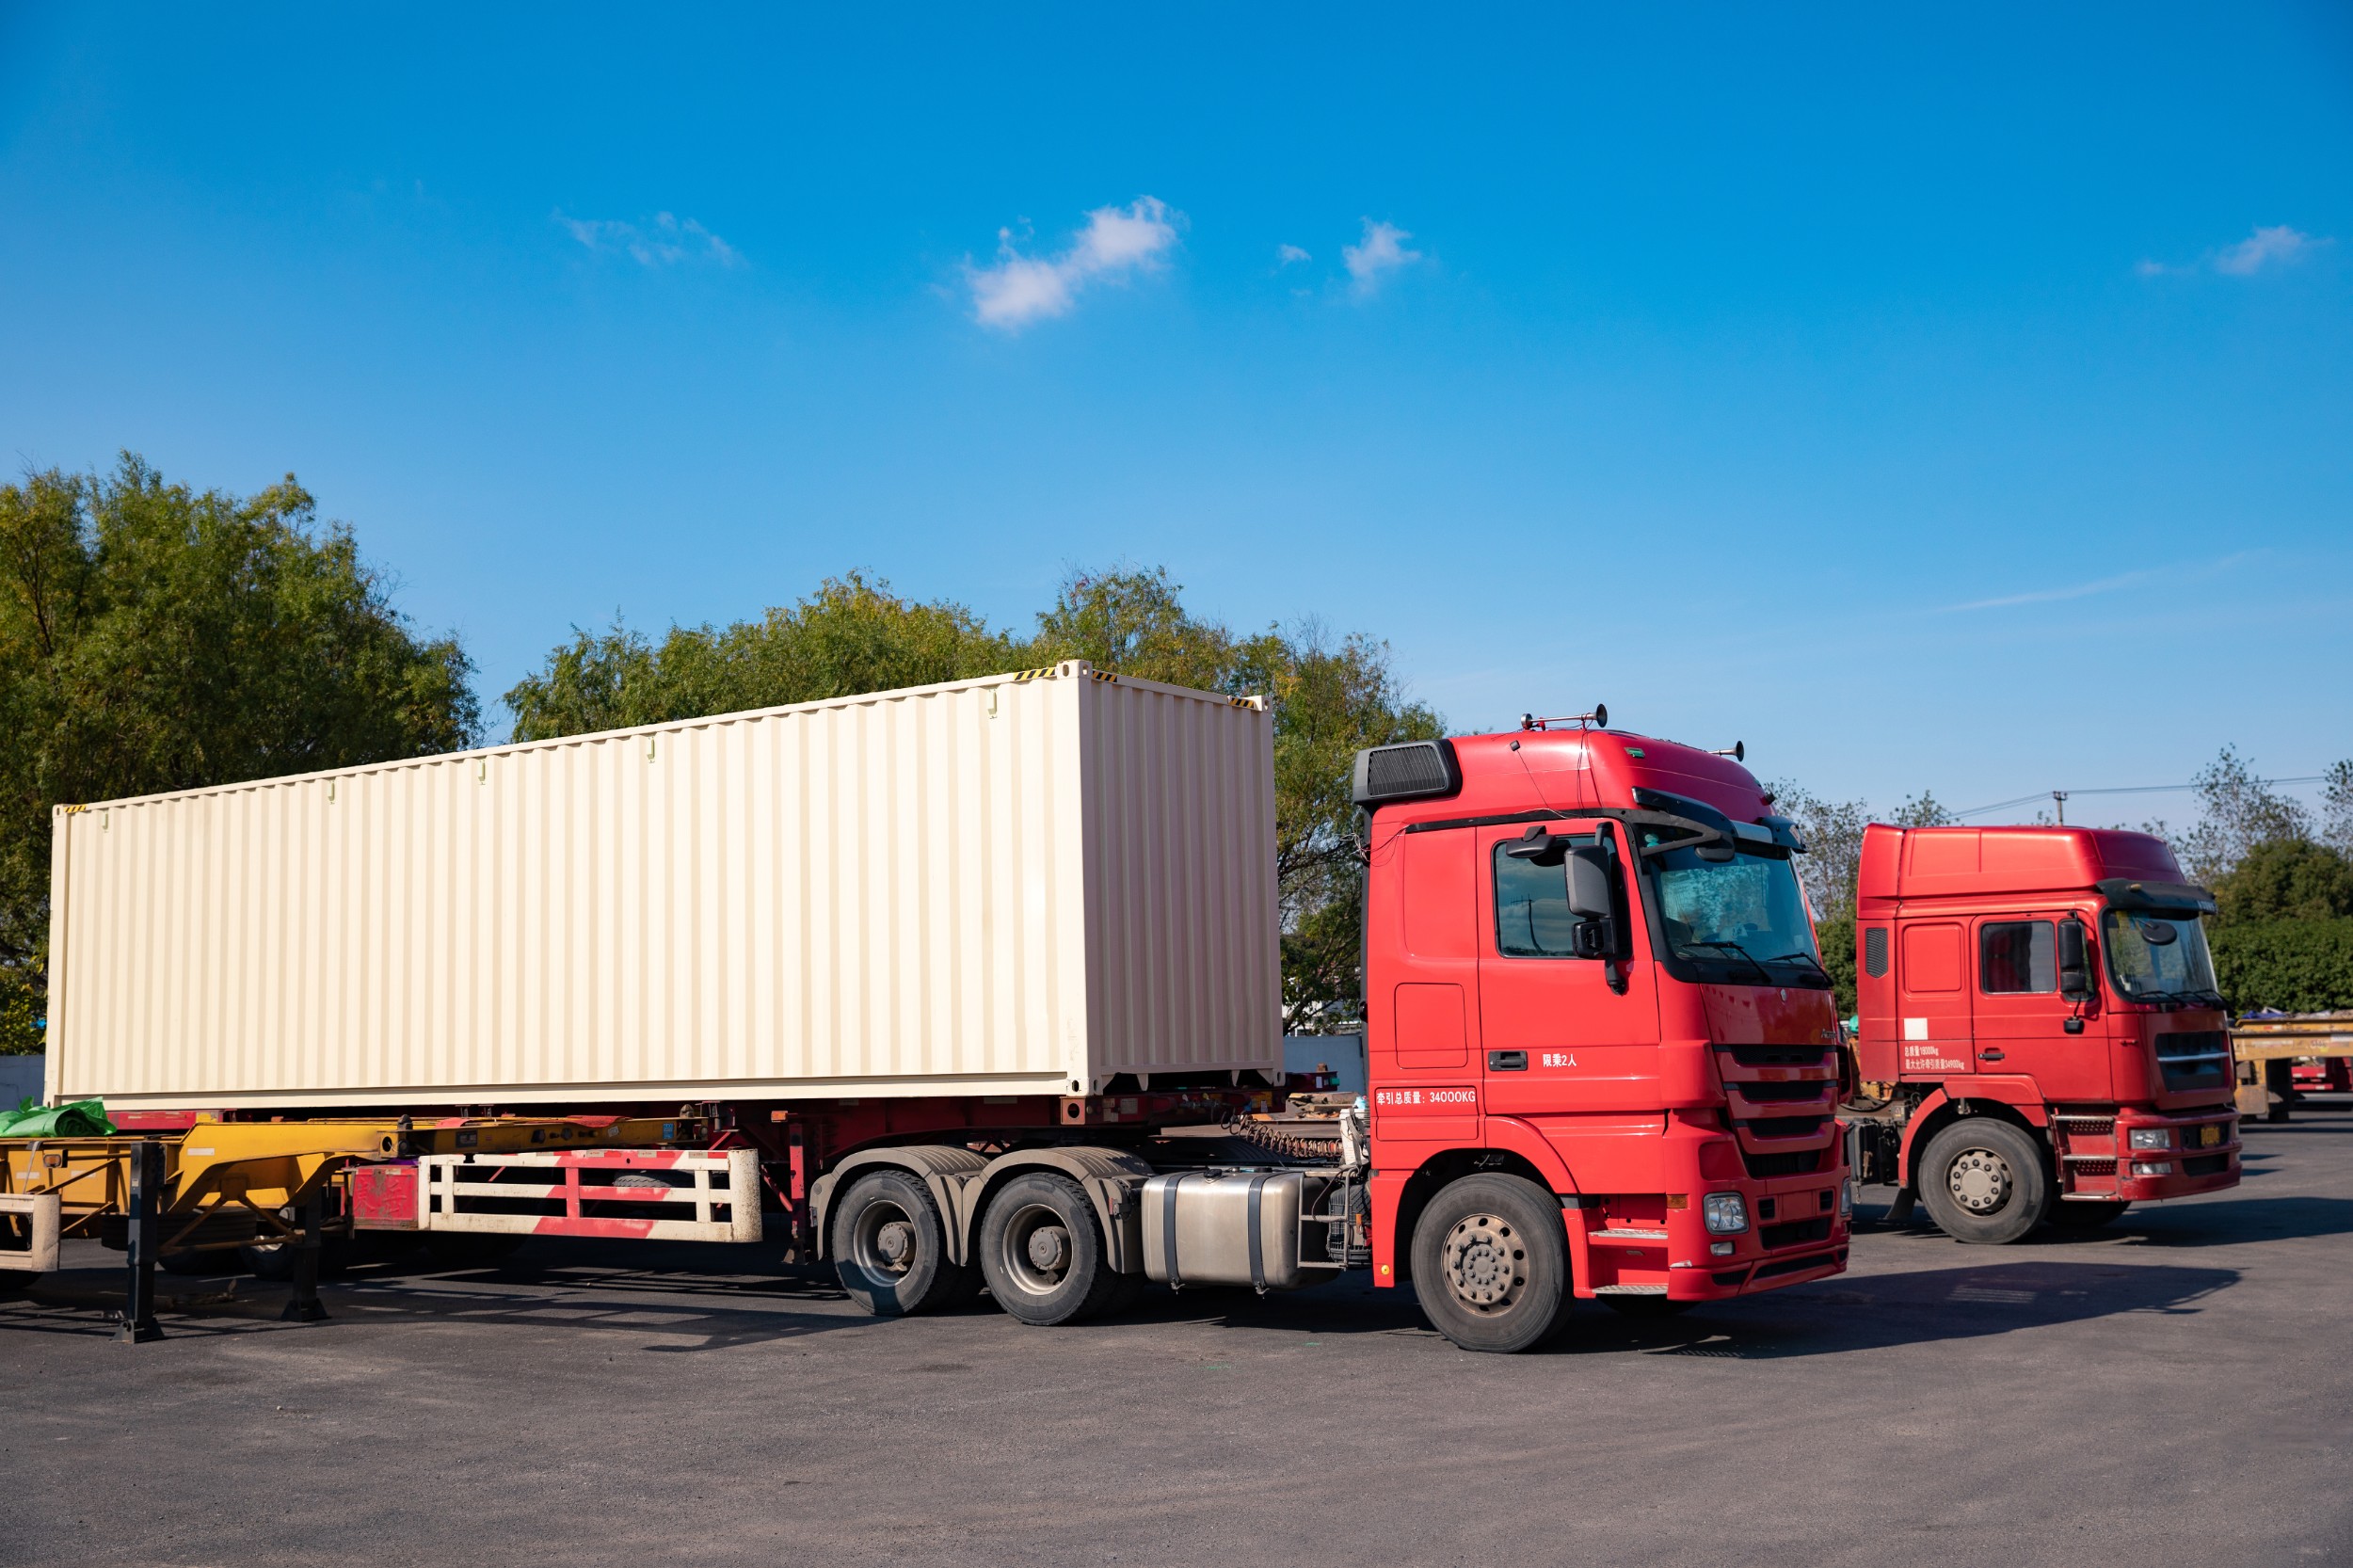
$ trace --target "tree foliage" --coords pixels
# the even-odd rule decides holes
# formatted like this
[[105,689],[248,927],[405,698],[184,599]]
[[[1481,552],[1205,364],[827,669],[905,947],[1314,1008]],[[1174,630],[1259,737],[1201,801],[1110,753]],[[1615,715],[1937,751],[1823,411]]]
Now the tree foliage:
[[2333,847],[2305,840],[2277,840],[2253,845],[2230,871],[2213,880],[2220,924],[2292,920],[2322,920],[2353,916],[2353,860]]
[[[2260,844],[2310,840],[2314,825],[2311,813],[2301,803],[2280,793],[2267,780],[2258,776],[2232,745],[2224,744],[2215,760],[2192,776],[2201,814],[2196,825],[2172,840],[2176,854],[2192,881],[2211,887],[2222,879]],[[2353,776],[2353,769],[2340,763],[2337,771]]]
[[2266,1008],[2288,1012],[2323,1012],[2353,1007],[2353,918],[2271,920],[2221,924],[2211,933],[2217,984],[2232,1013],[2239,1015]]
[[385,582],[361,561],[348,527],[317,521],[313,499],[292,478],[246,498],[172,485],[128,453],[110,474],[29,473],[22,484],[0,487],[0,716],[10,741],[0,752],[0,1050],[37,1049],[46,956],[51,809],[53,806],[211,785],[454,749],[473,743],[480,721],[467,658],[454,639],[424,640],[392,605]]
[[1104,670],[1231,695],[1265,694],[1273,715],[1285,1014],[1293,1031],[1354,1028],[1362,1014],[1359,963],[1362,867],[1352,833],[1349,767],[1360,746],[1443,733],[1437,714],[1403,696],[1391,671],[1385,645],[1363,636],[1332,637],[1314,622],[1245,635],[1189,611],[1166,571],[1126,569],[1071,575],[1026,637],[991,630],[968,608],[950,602],[918,603],[857,574],[825,584],[808,600],[728,627],[673,628],[659,643],[618,626],[600,633],[580,632],[506,696],[521,741],[954,680],[1083,659]]

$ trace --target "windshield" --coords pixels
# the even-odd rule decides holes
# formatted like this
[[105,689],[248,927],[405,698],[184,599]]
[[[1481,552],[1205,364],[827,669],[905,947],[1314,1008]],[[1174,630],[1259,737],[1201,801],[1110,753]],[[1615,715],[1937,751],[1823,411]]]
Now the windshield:
[[2109,968],[2119,993],[2129,1000],[2163,997],[2203,997],[2218,995],[2209,950],[2199,920],[2193,916],[2163,916],[2106,910],[2103,921]]
[[[1827,984],[1795,872],[1785,855],[1760,855],[1744,846],[1729,862],[1704,861],[1695,849],[1670,849],[1647,856],[1642,863],[1655,887],[1664,942],[1672,958],[1705,967],[1707,978],[1772,985]],[[1646,848],[1675,837],[1645,828],[1640,836]]]

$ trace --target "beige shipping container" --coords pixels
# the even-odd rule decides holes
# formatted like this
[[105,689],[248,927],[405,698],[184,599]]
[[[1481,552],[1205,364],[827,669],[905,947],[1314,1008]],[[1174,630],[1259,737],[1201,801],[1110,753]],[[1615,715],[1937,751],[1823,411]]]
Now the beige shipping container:
[[1114,1074],[1279,1072],[1281,1045],[1271,720],[1262,703],[1111,676],[1074,661],[1041,671],[57,810],[47,1090],[52,1101],[99,1096],[116,1109],[468,1105],[1098,1092]]

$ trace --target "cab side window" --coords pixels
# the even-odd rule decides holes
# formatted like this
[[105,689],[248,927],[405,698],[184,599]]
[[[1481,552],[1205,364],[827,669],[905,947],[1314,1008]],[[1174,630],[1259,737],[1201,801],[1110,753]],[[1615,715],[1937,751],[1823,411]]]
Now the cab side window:
[[2055,992],[2057,988],[2054,922],[2046,920],[1986,922],[1980,929],[1981,990],[1988,994]]
[[1574,928],[1576,923],[1568,906],[1565,865],[1541,866],[1507,855],[1505,845],[1497,844],[1493,856],[1497,947],[1502,956],[1574,958]]

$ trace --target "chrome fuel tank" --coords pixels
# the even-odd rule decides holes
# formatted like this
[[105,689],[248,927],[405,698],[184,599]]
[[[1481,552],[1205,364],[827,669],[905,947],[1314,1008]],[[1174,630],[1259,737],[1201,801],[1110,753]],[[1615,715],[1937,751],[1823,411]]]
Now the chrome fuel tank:
[[1145,1272],[1150,1279],[1173,1285],[1244,1285],[1262,1289],[1290,1288],[1322,1280],[1338,1268],[1325,1257],[1324,1222],[1312,1219],[1303,1245],[1303,1217],[1315,1214],[1334,1179],[1327,1175],[1292,1170],[1176,1171],[1153,1176],[1144,1184],[1141,1210]]

